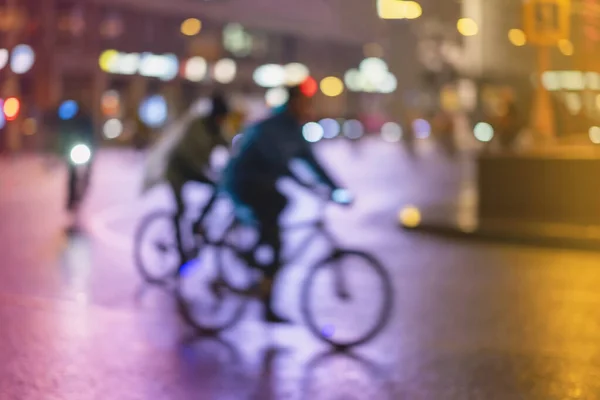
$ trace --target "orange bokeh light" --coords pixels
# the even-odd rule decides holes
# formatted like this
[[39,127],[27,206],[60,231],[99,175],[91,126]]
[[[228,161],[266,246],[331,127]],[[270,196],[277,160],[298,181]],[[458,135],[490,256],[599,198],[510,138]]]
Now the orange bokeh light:
[[5,103],[4,101],[3,111],[5,115],[6,120],[11,121],[16,119],[20,110],[20,101],[16,98],[13,97],[6,99]]

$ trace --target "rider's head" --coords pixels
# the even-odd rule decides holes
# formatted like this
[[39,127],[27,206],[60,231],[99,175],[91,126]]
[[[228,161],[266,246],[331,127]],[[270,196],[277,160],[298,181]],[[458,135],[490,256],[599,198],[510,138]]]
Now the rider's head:
[[212,108],[208,117],[218,124],[224,123],[230,111],[229,106],[226,101],[222,94],[218,93],[214,93],[211,98]]
[[303,123],[310,121],[312,118],[312,101],[311,97],[305,95],[302,91],[300,86],[294,86],[288,88],[288,99],[286,105],[286,109],[298,122]]

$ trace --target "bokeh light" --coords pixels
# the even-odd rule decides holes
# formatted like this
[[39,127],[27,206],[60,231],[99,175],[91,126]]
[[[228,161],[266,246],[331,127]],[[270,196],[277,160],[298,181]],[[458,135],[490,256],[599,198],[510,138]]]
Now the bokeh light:
[[326,118],[319,121],[319,123],[323,129],[324,133],[324,139],[332,139],[336,137],[340,134],[341,128],[339,123],[334,119],[330,118]]
[[253,79],[256,84],[262,87],[269,88],[273,88],[281,86],[286,83],[286,73],[285,69],[281,65],[275,64],[266,64],[259,67],[254,71],[253,75]]
[[458,20],[457,25],[457,29],[460,34],[464,36],[473,36],[477,34],[479,30],[477,23],[472,19],[470,18],[462,18]]
[[401,209],[399,213],[399,220],[401,224],[405,227],[410,228],[414,228],[420,225],[421,221],[421,214],[419,209],[414,206],[410,205]]
[[252,52],[253,46],[253,39],[251,35],[247,33],[242,25],[238,23],[230,23],[225,26],[223,30],[223,45],[226,50],[237,56],[241,57],[246,56]]
[[100,56],[99,61],[99,65],[101,69],[105,72],[109,72],[115,69],[118,62],[119,56],[119,52],[111,49],[112,50],[107,50],[103,52]]
[[75,117],[75,116],[79,110],[79,107],[76,101],[72,100],[67,100],[62,102],[58,110],[58,115],[61,120],[69,120]]
[[206,77],[208,69],[208,65],[206,61],[203,57],[192,57],[186,62],[184,70],[184,77],[188,80],[194,82],[200,82]]
[[362,90],[364,85],[363,86],[363,81],[364,81],[363,77],[358,69],[350,69],[345,73],[344,77],[344,81],[349,90],[354,92],[358,92]]
[[20,102],[16,97],[11,97],[6,99],[3,105],[3,109],[4,115],[7,121],[11,121],[16,119],[19,113],[21,106]]
[[143,123],[153,128],[157,128],[161,126],[166,122],[168,115],[168,109],[166,101],[164,97],[160,95],[153,95],[146,98],[142,101],[138,110],[139,116]]
[[574,53],[574,48],[573,44],[570,40],[566,39],[562,39],[558,41],[558,47],[561,53],[566,56],[572,56]]
[[494,130],[492,126],[488,123],[484,122],[480,122],[475,125],[473,132],[476,139],[482,142],[489,142],[493,139],[494,135]]
[[103,134],[105,138],[110,139],[114,139],[120,136],[123,132],[123,123],[118,119],[114,118],[108,120],[104,123],[103,130]]
[[298,85],[305,81],[309,76],[310,72],[307,66],[303,64],[299,63],[289,63],[282,68],[284,69],[285,83],[286,85],[293,86]]
[[363,124],[359,121],[355,119],[351,119],[344,122],[342,129],[344,136],[349,139],[356,140],[361,138],[364,134],[364,128]]
[[378,91],[382,93],[393,93],[397,88],[397,79],[392,73],[388,72],[384,75],[384,78],[377,86]]
[[201,31],[202,25],[201,21],[195,18],[190,18],[186,20],[181,24],[181,33],[187,36],[195,36]]
[[232,82],[235,79],[237,71],[237,66],[234,60],[227,58],[219,60],[214,66],[213,76],[216,81],[223,84],[227,84]]
[[90,148],[86,145],[82,144],[78,144],[71,149],[70,154],[70,159],[74,164],[79,165],[87,163],[91,158],[91,152]]
[[376,87],[384,81],[388,72],[388,67],[387,63],[383,60],[379,58],[370,57],[363,60],[359,65],[359,70],[362,75],[371,83]]
[[523,46],[526,44],[526,36],[524,32],[520,29],[510,29],[508,33],[508,37],[510,42],[514,45],[518,47]]
[[382,19],[414,19],[419,18],[422,14],[422,7],[416,1],[392,0],[377,0],[377,6],[378,16]]
[[12,52],[10,59],[10,66],[12,71],[17,74],[23,74],[29,71],[33,66],[35,62],[35,54],[33,50],[30,46],[24,44],[20,44],[15,47]]
[[304,125],[302,130],[304,139],[308,142],[315,143],[323,139],[324,135],[324,131],[323,127],[319,124],[315,122],[309,122]]
[[317,93],[318,87],[317,83],[315,79],[309,76],[300,86],[300,90],[305,96],[312,97]]
[[600,127],[596,126],[591,126],[593,127],[590,127],[588,132],[590,140],[595,144],[600,144]]
[[385,141],[391,143],[398,142],[402,137],[403,132],[402,131],[402,127],[398,124],[394,122],[386,122],[381,128],[381,138]]
[[108,90],[102,95],[101,102],[101,108],[103,115],[108,117],[115,116],[119,115],[121,110],[120,97],[119,93],[115,90]]
[[0,49],[0,70],[4,68],[5,68],[8,63],[9,58],[9,54],[8,50],[3,48],[4,49]]
[[431,128],[430,124],[427,120],[421,119],[415,119],[412,124],[412,128],[416,138],[421,139],[425,139],[429,137],[431,133]]
[[[4,128],[4,127],[6,124],[6,117],[4,112],[0,112],[0,129]],[[3,111],[4,109],[4,101],[0,99],[0,105],[2,108]]]
[[344,89],[344,84],[339,78],[332,76],[325,78],[321,80],[320,85],[321,90],[324,95],[330,97],[334,97],[338,96],[342,93]]
[[284,105],[287,101],[289,96],[288,91],[284,88],[281,87],[277,88],[272,88],[268,90],[265,95],[265,101],[269,107],[278,107]]

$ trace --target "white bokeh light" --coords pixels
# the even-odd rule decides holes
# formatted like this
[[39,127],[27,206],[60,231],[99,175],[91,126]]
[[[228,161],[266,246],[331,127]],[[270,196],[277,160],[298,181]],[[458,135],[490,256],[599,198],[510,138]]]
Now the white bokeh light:
[[291,86],[298,85],[305,81],[309,77],[310,73],[309,69],[304,64],[298,63],[291,63],[283,66],[285,79],[285,84]]
[[391,73],[387,72],[377,86],[378,91],[382,93],[392,93],[396,90],[397,86],[397,80],[395,76]]
[[227,84],[232,82],[235,79],[237,71],[237,66],[234,60],[225,58],[218,61],[214,66],[213,76],[216,81],[223,84]]
[[364,75],[367,80],[375,86],[379,86],[386,78],[386,74],[388,73],[388,67],[386,63],[381,58],[370,57],[365,59],[359,64],[359,70],[363,76]]
[[106,139],[114,139],[118,137],[122,134],[123,130],[123,125],[121,121],[115,118],[116,119],[110,119],[105,122],[103,128],[103,133]]
[[357,92],[362,90],[364,85],[363,84],[364,79],[359,70],[357,69],[350,69],[345,73],[344,78],[344,82],[346,86],[350,91]]
[[315,122],[308,122],[303,127],[303,136],[305,140],[311,143],[315,143],[323,139],[324,135],[324,131],[322,126]]
[[76,165],[81,165],[87,163],[91,158],[91,152],[90,148],[86,145],[82,144],[78,144],[71,149],[70,154],[70,158],[72,163]]
[[383,140],[390,143],[397,142],[401,139],[403,134],[402,129],[400,125],[394,122],[386,122],[381,128],[381,136]]
[[488,142],[492,140],[494,135],[494,131],[493,127],[489,124],[484,122],[480,122],[475,125],[474,130],[474,135],[476,139],[482,142]]
[[16,46],[13,50],[10,59],[10,66],[12,71],[17,74],[23,74],[29,71],[33,66],[35,62],[35,54],[33,50],[30,46],[23,44]]
[[254,71],[253,75],[253,79],[256,84],[262,87],[269,88],[273,88],[284,85],[286,82],[286,73],[284,69],[281,65],[275,64],[266,64],[259,67]]
[[265,100],[268,106],[273,108],[278,107],[286,103],[288,99],[289,95],[288,96],[288,91],[284,88],[278,87],[280,88],[272,88],[268,90],[265,95]]
[[9,53],[7,49],[0,49],[0,70],[4,68],[5,68],[8,63],[9,57]]
[[344,122],[342,130],[345,136],[349,139],[355,140],[361,138],[364,134],[364,125],[359,121],[354,119],[350,120]]
[[318,122],[324,130],[324,139],[332,139],[336,137],[340,134],[341,128],[339,123],[335,119],[329,118],[325,118]]
[[187,80],[194,82],[199,82],[203,80],[206,76],[208,70],[208,66],[206,60],[202,57],[191,57],[187,62],[185,66],[184,75]]

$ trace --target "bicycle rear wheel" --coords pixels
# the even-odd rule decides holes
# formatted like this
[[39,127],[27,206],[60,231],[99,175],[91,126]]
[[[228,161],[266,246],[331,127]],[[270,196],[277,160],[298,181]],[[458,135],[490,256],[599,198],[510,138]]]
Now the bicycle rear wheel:
[[169,279],[175,276],[180,265],[181,261],[176,242],[174,216],[172,212],[164,210],[160,210],[152,213],[144,217],[139,226],[135,234],[134,249],[134,256],[135,264],[140,274],[147,282],[157,284],[165,283]]
[[352,250],[338,250],[311,268],[303,284],[301,296],[302,313],[311,332],[321,339],[337,348],[342,349],[360,345],[374,338],[385,326],[389,319],[393,304],[393,291],[391,281],[385,268],[372,256],[364,252]]

